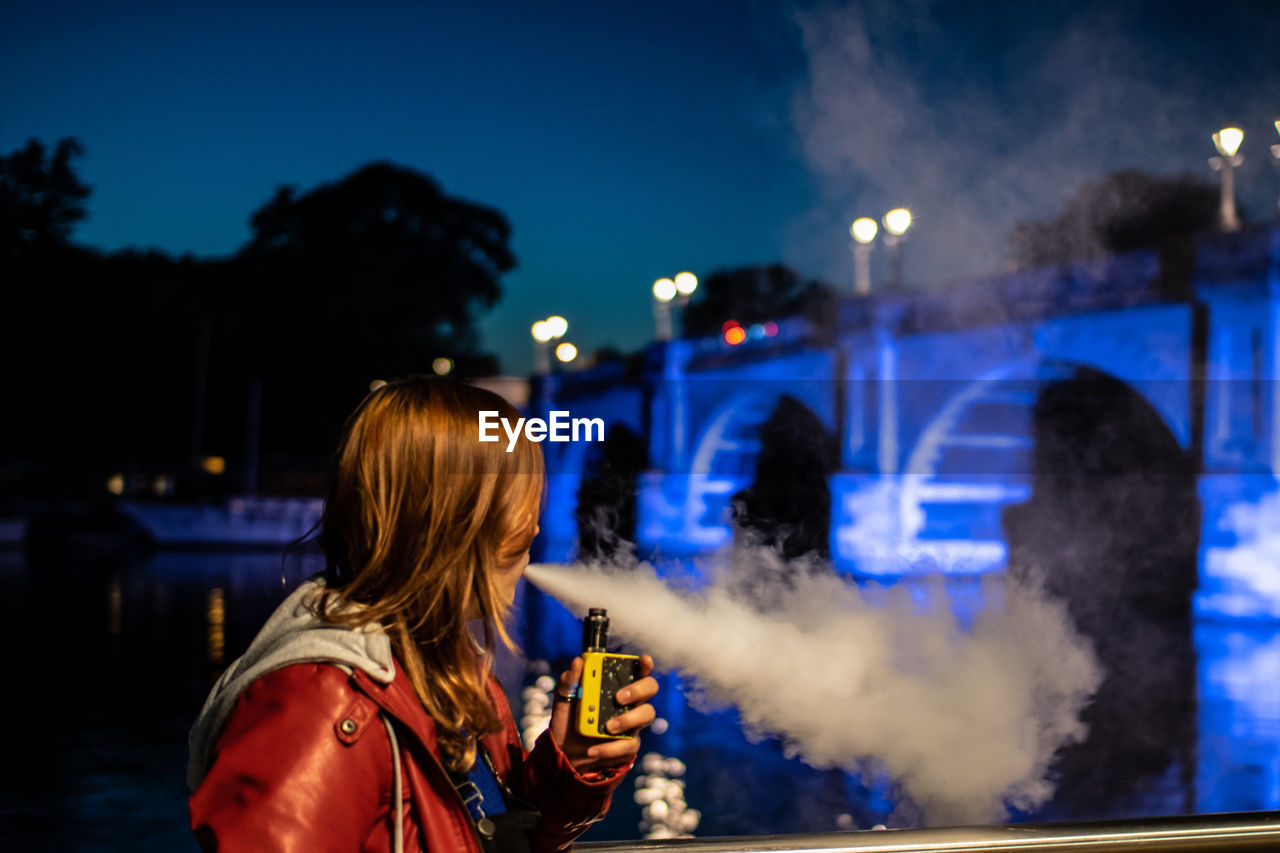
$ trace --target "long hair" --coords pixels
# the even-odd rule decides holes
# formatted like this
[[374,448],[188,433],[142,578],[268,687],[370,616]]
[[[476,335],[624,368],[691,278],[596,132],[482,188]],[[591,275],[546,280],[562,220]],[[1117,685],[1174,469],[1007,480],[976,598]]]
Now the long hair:
[[[527,551],[535,535],[543,487],[543,461],[539,446],[521,436],[510,453],[505,435],[498,442],[480,442],[478,413],[491,410],[514,423],[519,413],[497,394],[449,380],[423,377],[394,381],[370,393],[347,421],[333,465],[319,539],[325,555],[327,590],[319,608],[323,619],[342,625],[382,624],[389,633],[395,653],[426,711],[435,720],[442,757],[451,770],[466,771],[475,761],[477,737],[499,730],[487,685],[496,639],[514,648],[504,624],[511,604],[493,577],[497,568],[511,566]],[[484,623],[483,649],[478,649],[467,622],[477,617]]]

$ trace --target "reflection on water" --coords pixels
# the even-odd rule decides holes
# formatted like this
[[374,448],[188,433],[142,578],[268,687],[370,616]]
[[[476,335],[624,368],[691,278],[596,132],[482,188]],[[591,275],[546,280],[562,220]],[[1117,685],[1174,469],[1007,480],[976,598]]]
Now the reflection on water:
[[215,587],[209,591],[206,611],[208,622],[208,660],[211,665],[217,666],[223,664],[225,645],[225,610],[224,593],[221,587]]
[[[8,741],[0,785],[0,839],[10,848],[194,850],[187,832],[184,776],[187,730],[221,665],[241,652],[280,598],[313,568],[272,554],[161,554],[141,563],[29,566],[19,554],[0,552],[0,619],[6,648],[19,651],[9,683],[19,685],[3,708],[9,730],[24,733]],[[1130,813],[1215,812],[1280,808],[1280,624],[1200,621],[1193,629],[1198,716],[1193,747],[1123,806]],[[665,735],[647,735],[646,747],[685,759],[688,805],[703,812],[700,836],[823,831],[882,822],[894,808],[887,780],[865,780],[805,766],[771,741],[752,743],[739,729],[734,711],[694,712],[679,698],[679,679],[667,676],[661,713],[673,723]],[[589,839],[636,837],[639,812],[625,784],[608,820],[591,829]]]

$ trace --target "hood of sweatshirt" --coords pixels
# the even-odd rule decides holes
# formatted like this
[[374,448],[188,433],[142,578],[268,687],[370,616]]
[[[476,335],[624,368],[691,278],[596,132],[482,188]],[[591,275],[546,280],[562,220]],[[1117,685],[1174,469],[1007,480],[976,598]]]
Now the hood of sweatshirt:
[[330,624],[319,619],[316,610],[324,585],[323,580],[315,579],[304,583],[283,601],[264,625],[244,654],[230,665],[212,689],[189,734],[188,787],[194,791],[207,772],[211,753],[228,716],[242,692],[256,680],[271,672],[296,663],[328,662],[362,670],[376,681],[389,685],[395,678],[395,668],[390,639],[380,625],[374,624],[354,628]]

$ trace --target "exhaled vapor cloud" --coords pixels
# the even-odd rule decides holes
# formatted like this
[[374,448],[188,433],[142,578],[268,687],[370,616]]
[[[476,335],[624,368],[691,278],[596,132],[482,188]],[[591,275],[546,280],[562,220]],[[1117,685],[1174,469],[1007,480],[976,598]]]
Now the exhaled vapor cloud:
[[[1257,142],[1246,164],[1252,177],[1241,181],[1243,200],[1266,219],[1275,203],[1266,147],[1277,106],[1266,80],[1253,75],[1226,83],[1227,68],[1213,67],[1213,57],[1189,54],[1179,42],[1167,42],[1132,9],[1126,14],[1086,3],[1072,11],[1033,12],[1008,3],[970,4],[963,15],[940,15],[955,6],[927,0],[875,0],[799,11],[793,18],[807,59],[807,77],[795,92],[791,108],[796,143],[819,188],[820,203],[792,228],[789,243],[797,264],[845,285],[850,275],[847,224],[858,215],[878,216],[891,207],[909,205],[917,218],[906,248],[907,283],[927,287],[1002,272],[1006,267],[1008,233],[1017,222],[1051,218],[1075,189],[1116,169],[1133,168],[1159,174],[1189,172],[1213,180],[1205,160],[1213,153],[1208,136],[1223,123],[1241,123]],[[1280,27],[1261,16],[1240,55],[1264,53],[1263,31],[1280,36]],[[1248,12],[1241,12],[1237,26],[1248,30]]]
[[[1078,715],[1102,679],[1092,651],[1069,624],[1064,607],[1032,586],[991,578],[986,608],[962,631],[942,594],[923,605],[899,587],[874,603],[833,574],[790,573],[768,550],[734,555],[738,571],[700,592],[672,591],[647,565],[612,571],[583,567],[529,566],[527,578],[580,614],[590,607],[607,607],[614,635],[653,655],[661,668],[680,671],[715,701],[735,705],[749,730],[778,736],[810,765],[855,771],[887,771],[928,823],[939,825],[998,820],[1009,806],[1029,809],[1046,801],[1053,792],[1047,770],[1057,748],[1085,737]],[[741,568],[750,563],[746,583]],[[770,581],[785,573],[787,582]]]

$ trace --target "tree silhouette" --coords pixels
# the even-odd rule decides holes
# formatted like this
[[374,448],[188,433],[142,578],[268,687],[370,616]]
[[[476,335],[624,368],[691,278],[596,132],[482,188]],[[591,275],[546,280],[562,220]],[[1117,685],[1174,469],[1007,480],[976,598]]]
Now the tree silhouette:
[[34,470],[42,479],[41,495],[101,494],[107,473],[156,467],[184,471],[185,481],[200,475],[192,463],[207,454],[223,455],[229,462],[224,488],[243,489],[260,446],[265,490],[303,492],[321,469],[344,418],[375,379],[430,371],[435,357],[448,356],[464,376],[493,371],[496,361],[478,348],[473,318],[499,300],[499,276],[514,266],[506,219],[492,208],[448,197],[424,174],[379,162],[305,193],[283,188],[253,216],[253,238],[234,258],[214,260],[129,251],[104,253],[70,243],[72,226],[84,216],[88,189],[73,172],[79,143],[64,139],[50,157],[38,141],[0,160],[0,276],[9,286],[11,329],[0,349],[11,366],[10,390],[36,417],[10,418],[3,427],[5,454],[0,457],[0,487]]
[[0,158],[0,260],[14,261],[26,250],[66,244],[74,224],[86,217],[84,203],[91,189],[81,181],[73,168],[72,159],[83,155],[83,145],[73,138],[64,138],[58,142],[51,157],[47,157],[45,147],[39,140],[31,138],[23,148]]
[[781,264],[770,264],[715,271],[704,278],[693,301],[685,311],[683,319],[683,331],[686,336],[719,335],[723,322],[732,319],[746,325],[804,313],[818,321],[831,316],[834,298],[832,288],[817,281],[803,281],[795,271]]
[[1167,249],[1178,244],[1190,245],[1190,238],[1197,233],[1213,228],[1217,221],[1218,191],[1213,185],[1189,175],[1172,177],[1153,175],[1133,170],[1123,170],[1109,174],[1099,181],[1084,185],[1069,199],[1061,213],[1051,221],[1018,224],[1010,235],[1013,263],[1019,267],[1055,266],[1091,260],[1099,257],[1142,249]]
[[429,371],[435,357],[450,357],[462,376],[494,372],[497,360],[478,350],[475,316],[496,304],[501,295],[500,276],[514,267],[508,220],[496,209],[447,196],[429,176],[391,163],[377,161],[342,179],[300,194],[286,186],[252,216],[253,237],[235,259],[240,274],[227,302],[237,307],[219,322],[241,346],[245,373],[263,379],[263,446],[293,444],[319,449],[329,446],[341,419],[373,380]]

